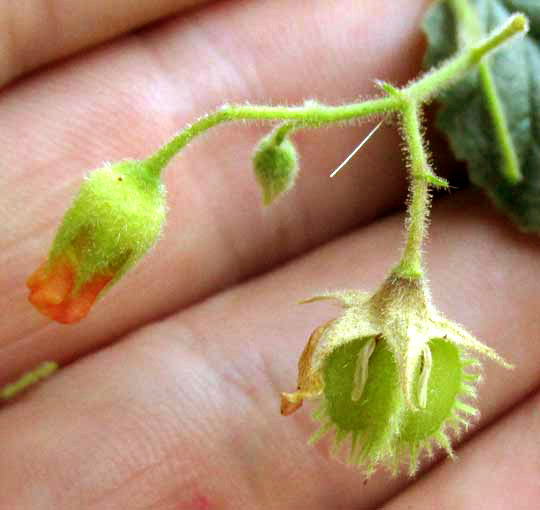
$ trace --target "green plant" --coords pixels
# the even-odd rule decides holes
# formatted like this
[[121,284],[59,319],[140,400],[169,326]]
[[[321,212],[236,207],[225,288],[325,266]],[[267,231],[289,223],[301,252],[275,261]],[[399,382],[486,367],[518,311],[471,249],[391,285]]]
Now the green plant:
[[[465,350],[474,350],[508,366],[496,353],[473,338],[459,326],[443,318],[431,304],[422,261],[422,243],[425,235],[431,187],[447,188],[446,181],[436,176],[430,166],[422,131],[422,106],[483,62],[483,57],[515,35],[527,31],[527,19],[522,15],[515,15],[488,36],[471,41],[453,58],[402,90],[381,82],[382,97],[364,102],[334,107],[311,103],[295,108],[228,105],[189,126],[147,160],[136,162],[123,162],[93,173],[65,218],[46,263],[29,282],[33,302],[50,317],[67,322],[79,321],[88,311],[94,299],[105,290],[156,241],[161,231],[165,210],[159,177],[169,161],[196,136],[221,123],[242,120],[280,121],[284,123],[262,142],[254,156],[256,176],[263,189],[264,203],[269,203],[293,185],[297,172],[297,158],[289,136],[297,130],[380,115],[399,122],[408,149],[411,186],[407,225],[408,237],[402,257],[378,291],[371,295],[353,291],[330,294],[319,297],[336,299],[346,308],[343,316],[317,330],[312,336],[301,359],[298,392],[283,395],[283,413],[293,412],[305,398],[323,398],[323,404],[317,417],[323,422],[322,433],[336,428],[336,446],[350,435],[352,442],[350,459],[365,466],[369,472],[381,461],[396,466],[406,452],[410,455],[410,472],[416,471],[419,451],[429,447],[432,437],[450,450],[446,425],[459,426],[473,410],[459,399],[464,396],[473,396],[476,376],[466,368],[478,364],[466,357]],[[503,153],[508,154],[507,177],[519,182],[520,176],[512,159],[511,145]],[[467,4],[455,1],[456,12],[466,12]],[[85,293],[85,284],[99,282]],[[119,192],[128,185],[130,192]]]

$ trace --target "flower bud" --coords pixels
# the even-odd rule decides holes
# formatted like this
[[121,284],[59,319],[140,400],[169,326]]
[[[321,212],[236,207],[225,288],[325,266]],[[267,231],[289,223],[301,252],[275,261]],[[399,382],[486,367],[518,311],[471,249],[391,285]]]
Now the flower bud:
[[115,282],[145,253],[149,250],[160,236],[166,216],[165,189],[158,176],[151,172],[141,161],[123,161],[115,164],[109,164],[89,174],[70,208],[67,212],[57,233],[47,259],[27,281],[30,291],[29,300],[39,311],[52,319],[62,323],[74,323],[85,317],[98,296]]
[[253,156],[254,171],[257,180],[262,189],[264,205],[268,205],[278,196],[292,188],[298,173],[298,160],[296,150],[293,144],[287,137],[279,136],[279,130],[262,139]]

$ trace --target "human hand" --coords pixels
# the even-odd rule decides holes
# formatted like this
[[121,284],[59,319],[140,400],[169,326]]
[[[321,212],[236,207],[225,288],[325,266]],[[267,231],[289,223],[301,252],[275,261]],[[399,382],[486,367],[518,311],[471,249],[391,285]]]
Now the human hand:
[[[517,366],[513,373],[487,364],[478,406],[483,414],[474,431],[479,433],[458,450],[459,462],[445,461],[417,483],[378,472],[365,486],[359,473],[331,459],[324,442],[314,448],[305,444],[315,427],[305,409],[286,419],[279,415],[279,393],[294,388],[297,358],[311,330],[338,312],[323,305],[298,306],[293,303],[326,287],[373,288],[397,259],[402,240],[402,215],[391,213],[405,198],[404,169],[396,131],[384,127],[338,177],[329,182],[328,174],[371,128],[335,128],[295,135],[302,161],[302,175],[296,189],[269,210],[260,208],[260,196],[250,170],[250,153],[264,130],[246,126],[219,128],[186,150],[167,171],[170,213],[164,238],[144,261],[97,303],[87,320],[75,326],[58,326],[37,315],[27,302],[24,282],[46,252],[60,218],[85,173],[106,160],[146,156],[182,125],[225,102],[300,103],[311,96],[330,103],[374,93],[372,77],[402,84],[418,72],[423,49],[419,26],[427,2],[383,1],[366,8],[354,2],[232,2],[212,4],[69,58],[7,87],[0,95],[2,130],[2,206],[6,227],[2,239],[0,385],[47,358],[70,364],[55,377],[0,410],[0,509],[61,509],[374,508],[396,496],[385,508],[492,508],[496,505],[527,509],[538,494],[538,396],[537,348],[539,245],[537,237],[518,234],[477,192],[459,192],[435,202],[427,266],[436,305]],[[20,71],[21,60],[31,67],[174,11],[187,2],[162,1],[126,7],[127,3],[77,4],[78,17],[56,2],[56,31],[43,25],[28,30],[38,10],[19,9],[13,27],[13,58],[4,58],[4,82]]]

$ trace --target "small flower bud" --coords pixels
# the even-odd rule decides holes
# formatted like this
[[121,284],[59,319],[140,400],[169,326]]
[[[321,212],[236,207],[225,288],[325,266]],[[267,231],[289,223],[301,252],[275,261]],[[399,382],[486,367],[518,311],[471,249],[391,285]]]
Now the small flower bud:
[[77,322],[86,316],[99,294],[119,279],[157,240],[162,230],[166,215],[165,190],[158,176],[148,170],[143,163],[135,161],[123,161],[115,164],[109,164],[89,174],[70,208],[67,212],[53,242],[48,258],[26,282],[30,290],[29,300],[42,313],[54,320],[64,323]]
[[284,136],[280,136],[280,129],[264,138],[259,144],[253,156],[254,171],[257,180],[262,189],[264,205],[268,205],[281,194],[291,189],[294,184],[298,171],[298,159],[296,149],[290,140]]

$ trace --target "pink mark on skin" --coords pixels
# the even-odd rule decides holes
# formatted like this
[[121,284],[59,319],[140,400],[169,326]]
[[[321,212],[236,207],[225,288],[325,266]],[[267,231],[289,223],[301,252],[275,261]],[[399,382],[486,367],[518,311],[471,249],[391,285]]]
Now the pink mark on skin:
[[201,495],[197,496],[193,499],[193,510],[209,510],[211,509],[209,501],[205,496]]
[[190,502],[182,502],[179,508],[178,506],[178,510],[211,510],[216,507],[210,505],[209,499],[203,495],[197,495],[192,498]]

